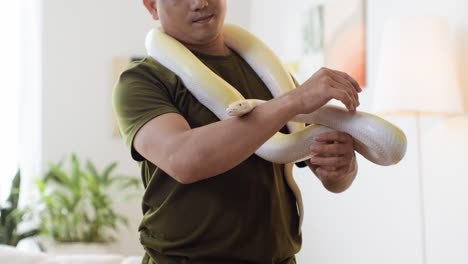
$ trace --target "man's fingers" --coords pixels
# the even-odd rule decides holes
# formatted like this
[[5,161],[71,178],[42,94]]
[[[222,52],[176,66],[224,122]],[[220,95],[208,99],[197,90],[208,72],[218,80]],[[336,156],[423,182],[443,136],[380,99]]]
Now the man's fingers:
[[338,74],[332,72],[329,77],[329,83],[333,89],[334,88],[345,92],[347,96],[351,98],[353,102],[353,109],[357,108],[359,101],[358,103],[358,98],[357,93],[354,89],[352,85],[347,80],[343,80]]
[[345,91],[341,89],[330,89],[329,92],[331,97],[340,101],[344,104],[349,111],[355,111],[354,98],[351,96]]
[[343,157],[321,157],[315,156],[310,159],[311,164],[316,165],[322,167],[322,166],[333,167],[338,167],[347,166],[349,163],[349,158]]
[[347,73],[335,70],[336,73],[342,77],[350,81],[357,92],[362,92],[362,88],[360,86],[357,81],[347,74]]
[[311,145],[310,150],[312,152],[317,154],[317,156],[321,156],[321,154],[324,154],[330,156],[340,156],[345,155],[350,153],[353,149],[352,145],[348,144],[335,143],[333,144],[315,144]]
[[319,168],[321,168],[327,171],[336,171],[340,168],[337,167],[331,166],[322,166]]
[[335,170],[334,171],[328,170],[322,167],[320,167],[316,169],[316,175],[323,179],[325,178],[332,179],[338,179],[344,175],[345,175],[346,171],[346,168],[344,167],[338,168]]
[[340,83],[343,87],[345,89],[354,97],[356,104],[355,103],[356,108],[360,105],[358,92],[359,92],[360,87],[358,85],[357,87],[353,84],[355,83],[357,84],[353,79],[344,77],[348,74],[336,71],[333,71],[332,77],[334,81]]
[[343,144],[347,143],[351,143],[353,140],[353,138],[348,134],[343,132],[337,131],[332,131],[328,132],[325,132],[318,135],[314,137],[314,140],[320,142],[333,142],[335,141]]

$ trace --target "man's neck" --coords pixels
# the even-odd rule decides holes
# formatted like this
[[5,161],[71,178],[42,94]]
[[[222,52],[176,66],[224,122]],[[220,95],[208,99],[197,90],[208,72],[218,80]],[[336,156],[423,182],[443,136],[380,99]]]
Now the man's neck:
[[230,55],[231,52],[229,48],[225,45],[224,40],[222,37],[208,43],[200,44],[195,44],[183,43],[188,49],[199,53],[216,56],[225,56]]

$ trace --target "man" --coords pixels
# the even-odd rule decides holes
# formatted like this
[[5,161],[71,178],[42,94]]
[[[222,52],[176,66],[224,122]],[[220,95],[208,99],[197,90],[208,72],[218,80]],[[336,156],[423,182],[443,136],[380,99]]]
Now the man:
[[[345,73],[323,68],[298,88],[274,100],[264,84],[246,62],[237,54],[225,45],[222,32],[226,9],[226,0],[142,0],[155,20],[159,20],[165,32],[181,42],[211,69],[241,92],[245,97],[270,100],[243,117],[220,121],[191,95],[179,78],[158,62],[149,57],[128,67],[122,74],[114,92],[114,105],[126,144],[131,148],[132,158],[141,162],[142,178],[146,191],[143,198],[144,217],[140,226],[141,242],[146,251],[143,263],[295,263],[294,255],[300,250],[301,238],[298,232],[298,219],[295,197],[285,182],[283,173],[284,165],[271,163],[256,156],[254,152],[277,131],[283,131],[286,123],[296,114],[313,112],[334,98],[344,103],[351,112],[359,106],[358,94],[361,90],[357,83]],[[357,167],[354,157],[353,139],[348,135],[338,132],[320,134],[311,145],[311,151],[318,154],[307,163],[328,190],[341,193],[350,186],[356,175]]]

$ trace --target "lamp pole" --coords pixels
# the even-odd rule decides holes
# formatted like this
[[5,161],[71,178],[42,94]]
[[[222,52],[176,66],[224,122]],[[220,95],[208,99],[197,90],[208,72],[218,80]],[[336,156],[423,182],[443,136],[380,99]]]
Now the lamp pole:
[[419,189],[420,200],[420,204],[421,236],[422,261],[423,264],[427,264],[427,259],[426,236],[426,230],[425,207],[424,183],[423,175],[422,150],[421,117],[421,113],[417,111],[416,116],[416,124],[417,146],[417,154]]

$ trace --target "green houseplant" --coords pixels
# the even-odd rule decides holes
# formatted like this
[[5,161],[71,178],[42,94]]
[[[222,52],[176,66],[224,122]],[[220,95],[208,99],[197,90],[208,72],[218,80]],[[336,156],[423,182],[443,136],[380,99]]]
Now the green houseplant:
[[22,223],[27,220],[27,216],[31,213],[29,209],[20,209],[18,206],[20,191],[21,175],[20,170],[18,170],[12,182],[10,193],[7,199],[3,205],[0,205],[0,244],[4,244],[12,246],[16,246],[23,239],[33,237],[39,234],[39,229],[34,229],[24,232],[20,232],[18,227]]
[[117,166],[116,162],[111,163],[100,173],[91,161],[87,161],[84,169],[76,155],[72,153],[69,172],[62,168],[62,162],[50,165],[50,169],[43,178],[35,181],[39,189],[42,205],[40,210],[41,222],[41,234],[52,239],[55,243],[106,243],[116,240],[110,233],[119,229],[119,224],[128,225],[128,219],[114,210],[113,203],[119,200],[127,200],[131,198],[131,194],[127,195],[130,188],[138,186],[140,181],[134,178],[113,175],[113,171]]

